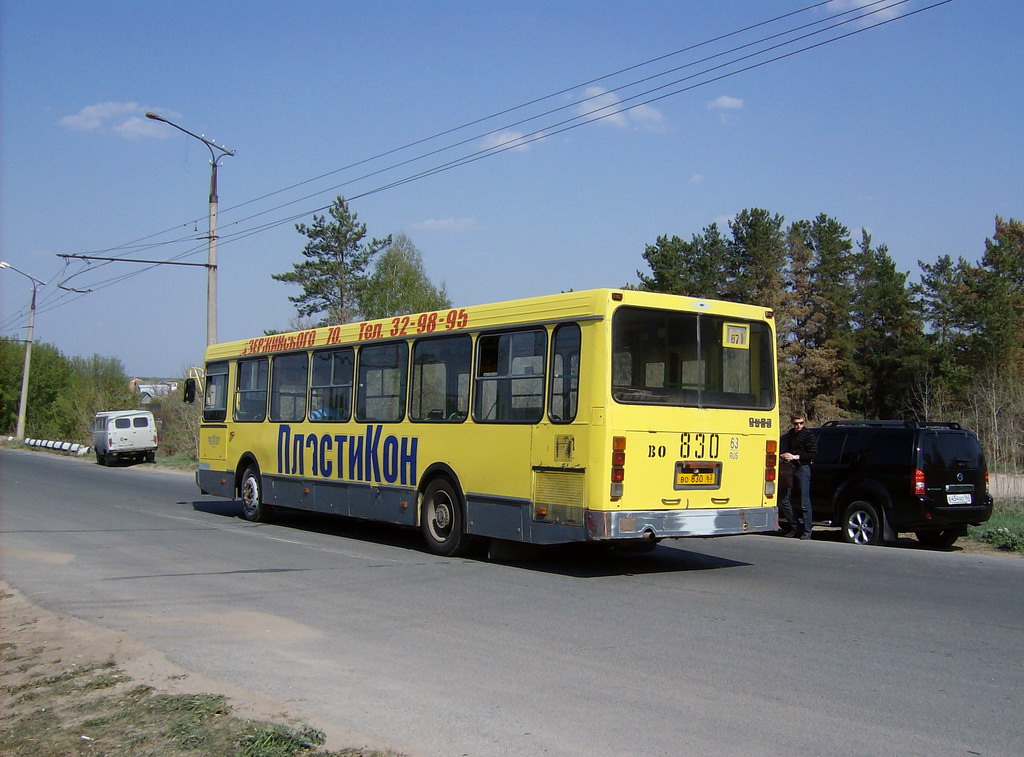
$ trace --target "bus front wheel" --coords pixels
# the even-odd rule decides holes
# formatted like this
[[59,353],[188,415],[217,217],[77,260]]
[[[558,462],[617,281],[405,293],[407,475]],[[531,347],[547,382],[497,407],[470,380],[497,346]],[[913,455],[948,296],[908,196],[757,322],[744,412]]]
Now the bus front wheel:
[[456,556],[464,553],[469,545],[469,537],[464,533],[463,522],[463,515],[459,498],[452,484],[446,478],[436,478],[426,488],[422,497],[421,514],[421,528],[428,550],[436,554],[447,556]]
[[260,474],[254,466],[248,466],[244,473],[239,487],[242,504],[242,517],[253,522],[263,522],[267,520],[269,515],[269,507],[262,502],[262,484]]

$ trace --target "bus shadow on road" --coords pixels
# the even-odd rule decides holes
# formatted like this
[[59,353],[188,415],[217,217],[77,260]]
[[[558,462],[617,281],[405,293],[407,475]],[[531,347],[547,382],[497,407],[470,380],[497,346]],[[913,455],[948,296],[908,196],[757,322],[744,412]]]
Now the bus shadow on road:
[[[570,544],[539,546],[496,540],[480,539],[466,556],[457,559],[505,565],[515,568],[579,578],[595,578],[612,576],[691,572],[750,566],[743,562],[674,547],[660,546],[643,553],[594,544]],[[433,557],[426,549],[418,530],[386,523],[297,511],[281,510],[266,525],[280,527],[417,552]],[[242,509],[240,500],[197,500],[190,503],[196,511],[227,518],[242,519]]]
[[637,553],[591,544],[572,544],[537,547],[529,545],[500,543],[500,550],[489,549],[483,559],[522,569],[579,578],[590,578],[667,573],[680,573],[750,566],[748,563],[678,548],[656,547],[649,552]]

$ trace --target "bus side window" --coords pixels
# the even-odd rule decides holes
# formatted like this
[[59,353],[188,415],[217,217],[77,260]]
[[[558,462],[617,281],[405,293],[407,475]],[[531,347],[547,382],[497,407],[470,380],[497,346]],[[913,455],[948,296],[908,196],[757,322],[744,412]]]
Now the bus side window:
[[271,402],[270,417],[271,421],[288,422],[302,421],[305,417],[305,407],[307,391],[308,363],[308,355],[304,353],[278,356],[273,359],[271,382]]
[[324,422],[345,422],[351,418],[354,353],[352,347],[313,353],[313,363],[310,398],[310,420]]
[[472,342],[468,334],[418,340],[413,346],[413,368],[410,401],[410,419],[414,421],[439,422],[463,422],[468,415],[469,395],[469,379],[472,349]]
[[266,415],[267,390],[268,378],[268,361],[264,358],[239,361],[238,366],[237,386],[235,398],[234,421],[254,422],[264,421]]
[[549,413],[551,420],[555,422],[572,422],[576,418],[578,403],[580,364],[581,335],[579,324],[560,324],[554,331],[552,355]]
[[206,368],[205,374],[206,378],[203,417],[203,421],[226,421],[228,372],[228,363],[210,363]]
[[359,353],[356,404],[356,420],[360,422],[399,422],[404,418],[408,365],[408,344],[403,342],[368,345],[361,347]]
[[536,423],[543,418],[545,361],[547,332],[541,328],[532,330],[482,335],[478,339],[477,369],[475,383],[474,420],[485,423]]

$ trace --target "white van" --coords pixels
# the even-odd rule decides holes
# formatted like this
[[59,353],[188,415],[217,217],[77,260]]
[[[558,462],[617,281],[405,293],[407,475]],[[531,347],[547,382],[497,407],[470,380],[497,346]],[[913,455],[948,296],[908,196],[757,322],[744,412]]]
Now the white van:
[[148,411],[135,411],[101,411],[95,416],[93,428],[93,444],[98,464],[107,465],[118,459],[144,460],[151,463],[155,461],[155,452],[158,445],[156,425],[152,413]]

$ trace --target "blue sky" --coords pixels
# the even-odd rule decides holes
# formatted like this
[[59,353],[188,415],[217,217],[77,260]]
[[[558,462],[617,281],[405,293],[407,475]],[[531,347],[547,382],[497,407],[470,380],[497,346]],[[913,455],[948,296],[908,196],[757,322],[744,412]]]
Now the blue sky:
[[[351,197],[521,135],[539,131],[541,139],[424,179],[352,200],[351,206],[373,237],[404,232],[419,247],[432,280],[445,283],[455,305],[634,282],[644,246],[661,234],[692,235],[749,207],[763,207],[792,221],[825,212],[849,226],[855,238],[866,227],[906,272],[945,253],[977,260],[998,216],[1024,218],[1024,4],[1017,0],[958,0],[859,34],[627,110],[626,98],[790,38],[781,37],[698,65],[696,60],[871,3],[867,0],[840,0],[610,78],[600,77],[814,4],[813,0],[568,1],[363,2],[71,2],[4,0],[2,11],[2,259],[48,283],[41,293],[35,336],[71,355],[117,356],[131,375],[174,376],[201,362],[205,339],[205,274],[200,267],[65,264],[57,253],[131,257],[204,263],[210,154],[201,143],[143,115],[152,110],[237,152],[220,167],[219,340],[242,338],[289,325],[295,288],[269,278],[299,261],[305,240],[293,227],[340,194]],[[867,19],[658,91],[662,95],[931,4],[935,0],[883,1]],[[30,291],[29,280],[7,270],[0,273],[0,322],[5,336],[24,337]],[[343,167],[553,93],[550,99],[350,170]],[[565,131],[554,125],[600,107],[608,117]],[[360,176],[463,140],[465,145],[365,178]],[[689,63],[690,67],[632,88],[629,83]],[[92,293],[77,296],[54,287],[60,281]],[[160,246],[120,247],[143,238]],[[558,108],[526,124],[513,123]]]

